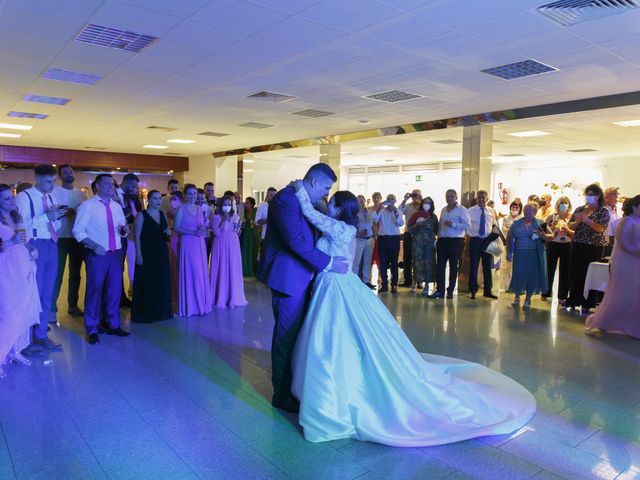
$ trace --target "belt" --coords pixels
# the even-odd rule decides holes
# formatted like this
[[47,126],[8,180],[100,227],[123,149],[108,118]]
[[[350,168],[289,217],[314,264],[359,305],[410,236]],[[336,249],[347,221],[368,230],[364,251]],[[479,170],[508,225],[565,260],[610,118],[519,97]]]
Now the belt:
[[356,237],[357,239],[362,240],[367,240],[372,238],[372,236],[363,237],[359,236],[360,237]]

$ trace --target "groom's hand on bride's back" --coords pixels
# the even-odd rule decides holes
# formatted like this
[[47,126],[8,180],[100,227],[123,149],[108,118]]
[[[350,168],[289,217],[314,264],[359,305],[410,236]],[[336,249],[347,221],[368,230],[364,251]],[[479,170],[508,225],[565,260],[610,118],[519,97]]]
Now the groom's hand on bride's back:
[[349,266],[346,257],[332,257],[332,264],[330,270],[332,272],[342,274],[346,274],[349,270]]

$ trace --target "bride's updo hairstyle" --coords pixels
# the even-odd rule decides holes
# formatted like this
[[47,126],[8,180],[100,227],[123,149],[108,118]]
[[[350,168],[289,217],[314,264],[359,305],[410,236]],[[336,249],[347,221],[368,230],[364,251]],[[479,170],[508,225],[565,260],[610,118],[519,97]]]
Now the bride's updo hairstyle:
[[355,195],[349,191],[337,191],[333,196],[334,206],[341,209],[340,213],[337,218],[337,219],[355,227],[357,227],[357,216],[361,209],[357,199]]

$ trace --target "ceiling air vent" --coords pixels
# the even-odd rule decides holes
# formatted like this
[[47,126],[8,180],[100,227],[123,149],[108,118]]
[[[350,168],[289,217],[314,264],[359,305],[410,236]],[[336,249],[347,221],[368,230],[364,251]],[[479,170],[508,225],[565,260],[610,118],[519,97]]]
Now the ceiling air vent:
[[76,36],[76,41],[83,43],[132,52],[138,53],[155,41],[157,37],[113,28],[94,24],[89,24]]
[[94,150],[106,150],[106,148],[104,147],[86,146],[82,147],[85,149]]
[[34,119],[46,119],[49,115],[47,114],[43,114],[33,113],[14,111],[10,111],[7,115],[7,116],[12,117],[29,118]]
[[328,116],[336,114],[334,112],[330,112],[318,110],[310,109],[305,109],[307,110],[303,110],[294,112],[290,112],[291,115],[296,115],[315,118]]
[[278,103],[291,100],[297,97],[293,96],[271,92],[266,91],[262,91],[251,95],[245,98],[252,99],[274,103]]
[[505,154],[499,155],[497,156],[504,157],[522,157],[526,155],[517,153],[512,153],[510,154]]
[[640,7],[640,2],[637,0],[559,0],[536,8],[542,14],[554,21],[564,26],[572,26],[580,23],[626,12]]
[[146,127],[147,129],[162,130],[160,131],[171,132],[177,130],[176,128],[159,126],[152,126],[154,125]]
[[248,122],[243,124],[239,124],[239,126],[244,127],[258,129],[263,129],[271,127],[273,127],[273,125],[263,123],[255,122]]
[[387,103],[396,103],[418,98],[422,98],[424,96],[420,95],[396,90],[391,90],[387,91],[364,96],[363,98],[366,98]]
[[23,101],[42,103],[58,105],[65,105],[71,100],[65,98],[45,96],[32,94],[28,94],[23,96]]
[[524,61],[514,63],[491,68],[482,70],[480,71],[503,79],[509,80],[531,76],[554,71],[558,69],[533,60],[529,59]]
[[165,155],[178,156],[185,155],[182,153],[176,153],[170,152],[166,152],[162,154]]
[[198,133],[197,135],[207,136],[214,137],[222,137],[230,135],[227,133],[215,132],[209,131],[205,131],[205,132]]
[[48,68],[42,76],[44,79],[89,85],[93,85],[103,77],[98,75],[52,68]]
[[598,150],[588,148],[584,148],[582,149],[571,149],[567,150],[568,152],[575,153],[595,152]]
[[445,145],[454,144],[458,144],[463,143],[462,141],[453,139],[444,139],[440,140],[434,140],[429,143],[432,143]]

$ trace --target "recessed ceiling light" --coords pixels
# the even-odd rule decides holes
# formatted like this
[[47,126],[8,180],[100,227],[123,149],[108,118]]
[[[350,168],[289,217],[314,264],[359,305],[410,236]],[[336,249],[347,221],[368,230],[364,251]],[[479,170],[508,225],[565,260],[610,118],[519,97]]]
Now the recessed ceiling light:
[[613,122],[613,123],[619,126],[626,127],[633,127],[640,126],[640,120],[627,120],[629,121],[625,121]]
[[399,147],[391,146],[377,146],[375,147],[370,147],[371,150],[377,150],[386,151],[395,150],[399,149]]
[[0,123],[0,128],[4,129],[21,130],[31,130],[34,126],[26,125],[13,124],[5,123]]
[[251,173],[255,171],[252,169],[244,169],[244,172]]
[[88,73],[71,71],[53,68],[50,68],[42,74],[42,78],[50,80],[89,85],[93,85],[103,77],[101,76]]
[[27,112],[11,111],[6,116],[13,117],[27,118],[40,119],[45,119],[50,115],[46,114],[32,113]]
[[243,159],[243,163],[254,163],[254,160],[250,159]]
[[65,98],[46,96],[32,94],[28,94],[23,96],[23,101],[42,103],[58,105],[63,105],[67,104],[70,100]]
[[518,137],[535,137],[549,135],[551,134],[548,132],[536,130],[531,130],[533,131],[527,131],[510,133],[507,135]]
[[21,136],[21,134],[7,133],[0,133],[0,137],[11,138],[20,138]]
[[184,144],[196,143],[195,142],[194,140],[180,139],[171,139],[166,141],[169,143],[173,143]]
[[144,148],[151,149],[168,149],[169,147],[170,146],[154,145],[146,145],[142,147]]
[[357,121],[359,122],[357,123],[364,124],[362,125],[370,124],[371,122],[370,120],[366,119],[362,119]]

